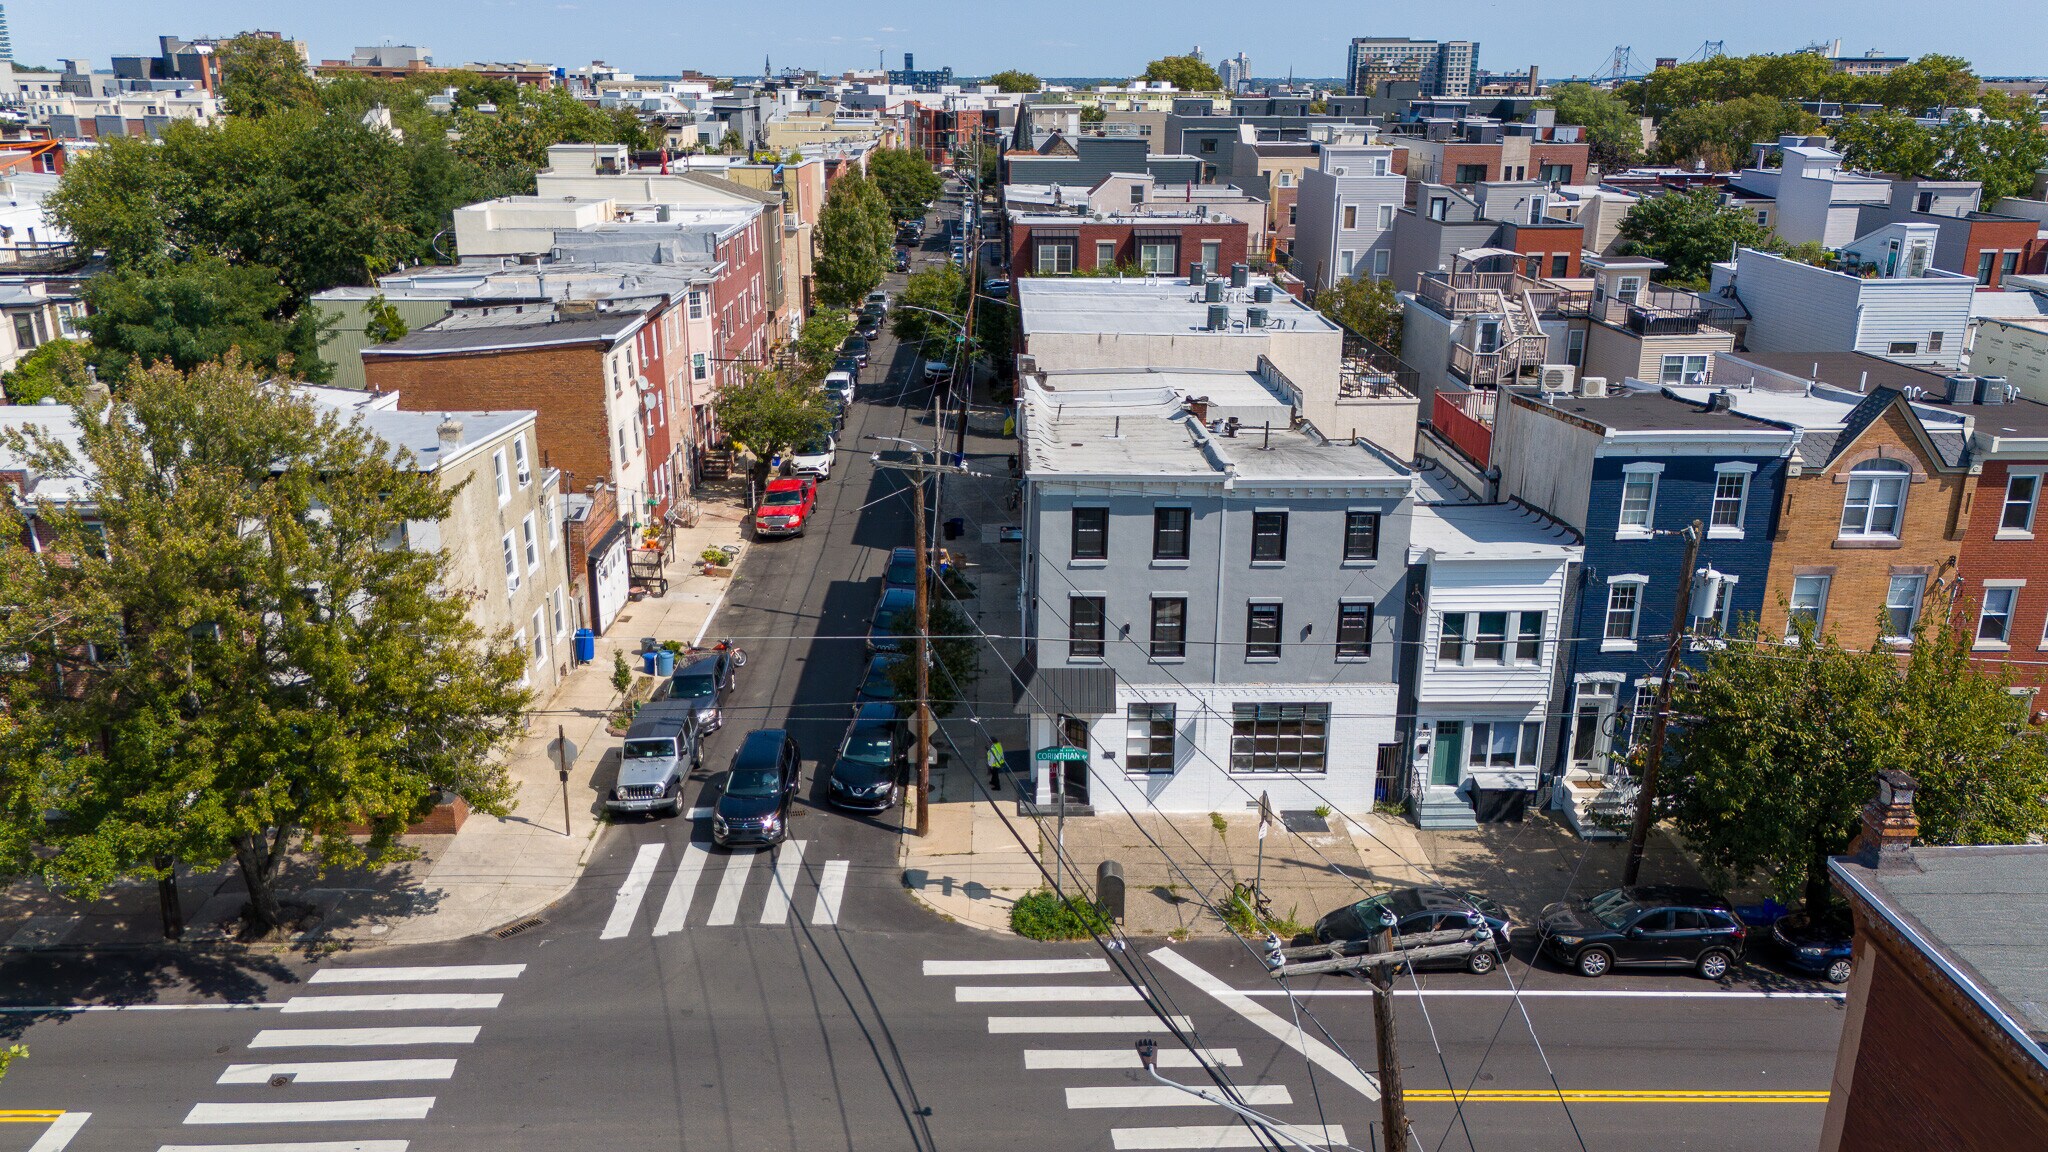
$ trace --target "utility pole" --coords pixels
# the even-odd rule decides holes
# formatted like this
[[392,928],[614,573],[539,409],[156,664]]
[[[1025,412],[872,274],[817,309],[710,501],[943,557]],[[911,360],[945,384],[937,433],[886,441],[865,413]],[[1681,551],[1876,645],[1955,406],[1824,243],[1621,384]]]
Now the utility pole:
[[[1389,1152],[1406,1152],[1409,1141],[1392,999],[1393,964],[1375,965],[1370,976],[1379,1069],[1379,1086],[1384,1134],[1384,1148]],[[1387,926],[1374,938],[1373,952],[1382,953],[1393,950],[1392,928]]]
[[966,378],[964,392],[960,398],[959,424],[956,431],[955,456],[964,459],[968,421],[974,388],[974,353],[972,341],[980,279],[979,270],[981,242],[979,234],[980,216],[981,129],[977,128],[972,151],[972,173],[968,181],[967,209],[970,223],[967,233],[970,249],[968,264],[968,300],[959,353],[960,359],[956,361],[956,378],[963,364]]
[[1658,691],[1658,703],[1654,714],[1642,772],[1638,784],[1637,804],[1623,877],[1623,887],[1637,884],[1649,832],[1653,824],[1658,772],[1665,742],[1676,669],[1687,633],[1685,623],[1689,612],[1693,578],[1703,531],[1702,523],[1695,519],[1684,533],[1687,543],[1671,630]]

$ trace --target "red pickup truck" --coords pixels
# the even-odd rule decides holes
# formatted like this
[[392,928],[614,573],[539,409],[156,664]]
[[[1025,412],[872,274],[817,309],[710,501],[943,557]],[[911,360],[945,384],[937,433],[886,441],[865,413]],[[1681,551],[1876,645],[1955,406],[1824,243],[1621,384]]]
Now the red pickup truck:
[[754,515],[754,528],[757,536],[799,536],[804,533],[808,518],[815,506],[817,486],[816,480],[806,478],[784,478],[770,481],[763,498]]

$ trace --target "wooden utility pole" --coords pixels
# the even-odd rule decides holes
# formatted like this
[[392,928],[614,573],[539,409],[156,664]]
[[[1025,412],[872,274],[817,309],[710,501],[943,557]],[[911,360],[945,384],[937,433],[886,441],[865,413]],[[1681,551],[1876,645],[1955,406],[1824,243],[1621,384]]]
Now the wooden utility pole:
[[[1372,1001],[1379,1068],[1379,1086],[1384,1134],[1384,1148],[1389,1152],[1405,1152],[1408,1144],[1408,1133],[1392,999],[1393,964],[1375,965],[1370,976],[1373,989]],[[1387,926],[1375,937],[1373,951],[1381,953],[1393,951],[1392,929]]]
[[916,797],[915,834],[921,838],[929,834],[929,782],[931,724],[929,678],[929,628],[928,549],[926,519],[925,472],[919,470],[912,473],[914,497],[914,545],[916,554],[915,601],[917,633],[914,651],[916,699],[914,761],[916,769]]
[[1685,532],[1687,547],[1681,571],[1676,604],[1649,738],[1638,786],[1637,804],[1623,876],[1623,887],[1634,886],[1638,881],[1648,835],[1653,824],[1658,773],[1665,742],[1676,669],[1687,634],[1686,621],[1689,613],[1693,579],[1703,530],[1701,522],[1695,519]]

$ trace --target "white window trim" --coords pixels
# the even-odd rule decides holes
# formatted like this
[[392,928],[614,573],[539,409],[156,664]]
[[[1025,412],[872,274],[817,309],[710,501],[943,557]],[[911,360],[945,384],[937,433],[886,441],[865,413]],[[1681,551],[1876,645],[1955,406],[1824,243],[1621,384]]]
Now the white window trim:
[[520,537],[522,552],[526,559],[526,573],[530,575],[539,568],[542,553],[535,515],[529,512],[522,520]]
[[1890,600],[1890,585],[1892,579],[1918,579],[1919,589],[1915,602],[1912,607],[1913,617],[1906,634],[1886,634],[1881,637],[1882,641],[1893,646],[1909,647],[1913,640],[1910,629],[1917,626],[1924,612],[1927,589],[1927,577],[1923,575],[1888,576],[1886,597],[1882,605],[1887,615],[1893,606]]
[[[2038,468],[2013,468],[2008,470],[2008,483],[1999,503],[1998,524],[1993,537],[1999,540],[2034,540],[2034,526],[2039,510],[2044,469]],[[2013,481],[2020,478],[2032,478],[2034,485],[2033,499],[2029,502],[2027,527],[2018,529],[2004,527],[2005,511],[2009,505]]]
[[[1607,582],[1610,588],[1609,600],[1601,615],[1602,633],[1601,652],[1633,652],[1639,649],[1639,638],[1644,592],[1650,578],[1640,574],[1624,574],[1609,577]],[[1612,607],[1614,586],[1624,584],[1633,585],[1637,588],[1635,605],[1632,614],[1632,635],[1628,638],[1607,638],[1606,633],[1607,620]]]
[[1722,474],[1738,473],[1744,475],[1743,489],[1737,511],[1737,523],[1733,526],[1715,526],[1711,524],[1714,500],[1710,494],[1707,538],[1740,540],[1745,538],[1747,510],[1747,505],[1757,466],[1750,462],[1722,462],[1715,466],[1715,484],[1717,492]]
[[[1853,468],[1845,475],[1847,479],[1843,492],[1843,508],[1838,520],[1838,538],[1856,540],[1901,540],[1906,521],[1904,511],[1911,490],[1912,474],[1909,470],[1869,469],[1859,473]],[[1878,504],[1876,497],[1878,484],[1897,483],[1898,493],[1895,509],[1895,527],[1891,532],[1871,530],[1872,515]],[[1859,478],[1870,481],[1870,494],[1865,506],[1862,527],[1852,531],[1841,523],[1846,516],[1854,485]]]
[[[1972,651],[2006,651],[2010,649],[2014,622],[2017,615],[2018,591],[2026,585],[2025,579],[1996,579],[1983,581],[1981,588],[1984,595],[1980,600],[1978,617],[1972,637]],[[2002,641],[1989,641],[1978,638],[1986,615],[1986,602],[1993,591],[2011,592],[2011,599],[2004,614],[2006,639]]]
[[1645,540],[1653,537],[1656,508],[1664,465],[1660,463],[1638,462],[1623,465],[1623,500],[1625,501],[1628,484],[1634,476],[1648,474],[1651,478],[1651,488],[1646,523],[1641,525],[1631,525],[1620,522],[1623,508],[1617,507],[1617,525],[1615,539],[1620,540]]
[[501,507],[510,502],[511,490],[504,451],[501,449],[493,452],[492,461],[497,504]]
[[[1832,590],[1833,576],[1825,573],[1808,573],[1803,575],[1795,574],[1788,595],[1788,600],[1796,591],[1799,581],[1803,579],[1816,579],[1822,581],[1821,593],[1815,615],[1815,627],[1817,633],[1824,631],[1829,601]],[[1796,610],[1796,605],[1789,605],[1785,631],[1786,643],[1796,643],[1796,632],[1792,623],[1793,614]]]
[[513,533],[507,531],[501,539],[501,558],[504,564],[508,595],[516,593],[521,585],[519,570],[517,565],[518,551],[518,544]]

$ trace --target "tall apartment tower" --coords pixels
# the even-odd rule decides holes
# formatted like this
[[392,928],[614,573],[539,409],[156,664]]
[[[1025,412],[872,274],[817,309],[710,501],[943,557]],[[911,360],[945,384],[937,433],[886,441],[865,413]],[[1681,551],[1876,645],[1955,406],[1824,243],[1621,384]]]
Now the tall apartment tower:
[[14,58],[11,43],[11,37],[7,26],[4,5],[0,5],[0,61],[12,62]]
[[1233,94],[1242,91],[1250,80],[1249,60],[1245,53],[1240,52],[1233,57],[1226,58],[1219,63],[1218,69],[1224,90]]
[[1350,95],[1372,95],[1381,80],[1412,80],[1420,82],[1422,95],[1429,98],[1468,97],[1473,94],[1479,49],[1478,41],[1431,41],[1386,37],[1361,37],[1351,40],[1347,74]]

